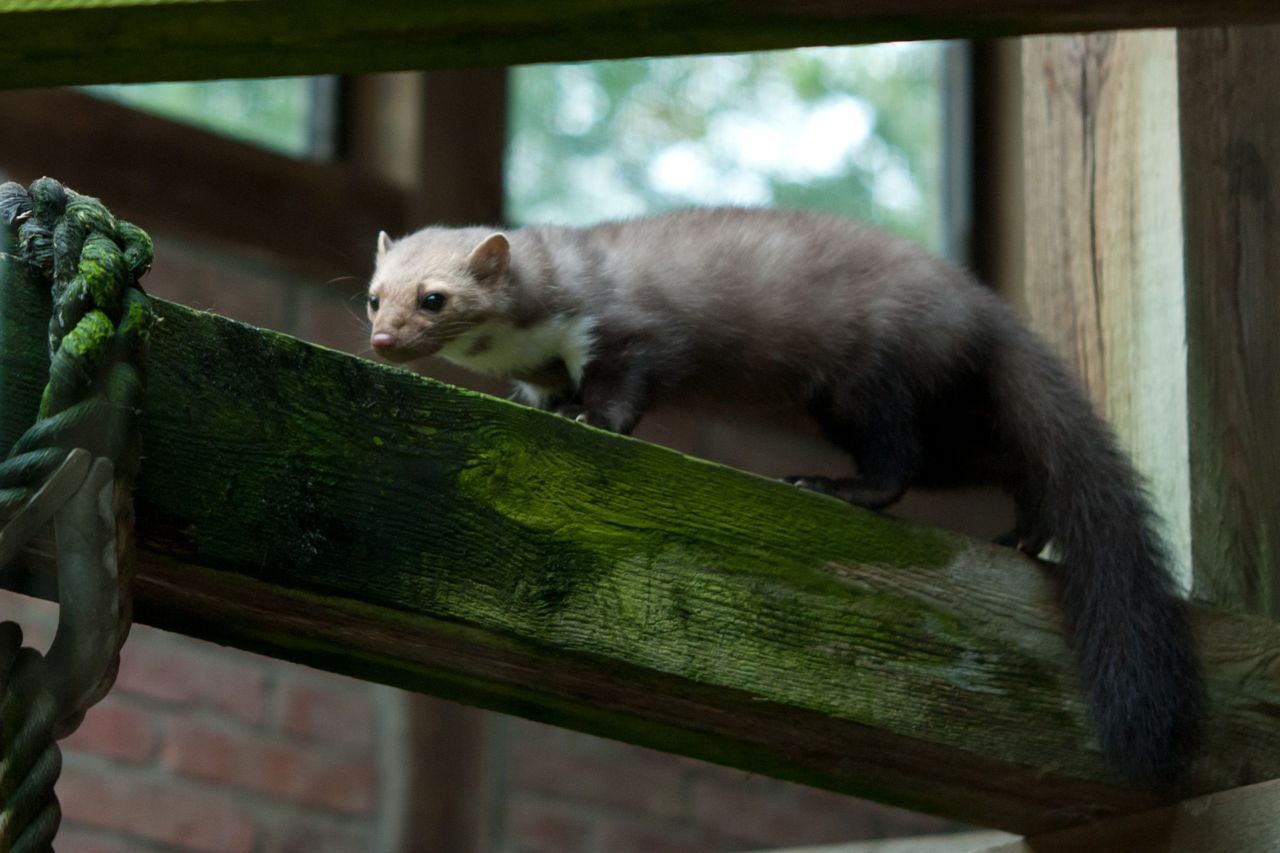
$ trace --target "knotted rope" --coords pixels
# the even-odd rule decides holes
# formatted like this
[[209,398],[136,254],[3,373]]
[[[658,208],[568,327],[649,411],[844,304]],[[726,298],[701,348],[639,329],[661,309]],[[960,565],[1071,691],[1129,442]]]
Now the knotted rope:
[[[150,266],[153,246],[145,231],[113,217],[98,200],[74,193],[47,177],[25,189],[14,183],[0,185],[0,271],[47,282],[54,304],[48,335],[50,370],[35,423],[19,438],[0,467],[0,571],[32,536],[53,519],[58,553],[59,625],[47,655],[21,646],[22,630],[13,622],[0,622],[0,851],[49,851],[61,817],[53,786],[60,772],[61,756],[55,740],[74,732],[85,712],[111,688],[119,662],[119,650],[130,627],[132,516],[130,485],[138,466],[137,415],[152,311],[137,282]],[[5,329],[0,329],[0,346],[14,346]],[[0,284],[9,285],[9,275],[0,275]],[[8,285],[0,298],[13,298]]]

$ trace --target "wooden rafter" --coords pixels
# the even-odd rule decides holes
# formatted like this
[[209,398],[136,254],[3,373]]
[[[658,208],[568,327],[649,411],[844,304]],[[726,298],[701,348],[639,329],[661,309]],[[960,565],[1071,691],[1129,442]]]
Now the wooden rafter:
[[376,0],[357,4],[323,0],[0,0],[0,87],[28,87],[86,83],[375,71],[417,68],[478,67],[633,56],[720,52],[903,39],[990,37],[1032,33],[1176,26],[1184,27],[1280,21],[1280,5],[1271,0],[1152,0],[1124,2],[1113,0],[866,0],[852,4],[819,0],[675,0],[658,3],[648,0],[527,2],[523,0],[477,3],[466,0]]
[[133,221],[153,223],[207,242],[224,242],[264,250],[296,266],[328,277],[364,274],[372,266],[372,233],[408,230],[407,200],[393,185],[352,164],[311,162],[278,154],[74,91],[0,91],[0,162],[10,179],[26,183],[49,173],[71,186],[84,186],[110,200],[114,214]]

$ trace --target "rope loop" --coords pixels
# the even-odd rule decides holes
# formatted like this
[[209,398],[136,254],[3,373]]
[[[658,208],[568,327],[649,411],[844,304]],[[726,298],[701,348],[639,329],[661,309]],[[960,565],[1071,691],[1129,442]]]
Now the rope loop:
[[[152,264],[152,241],[142,229],[117,219],[97,200],[74,192],[44,177],[25,189],[16,183],[0,184],[0,250],[0,285],[9,285],[10,271],[47,284],[53,302],[47,337],[50,368],[34,424],[17,440],[0,466],[0,572],[33,536],[53,521],[58,556],[59,624],[52,644],[45,655],[21,645],[21,630],[13,622],[0,622],[0,851],[50,851],[61,815],[53,789],[62,763],[56,740],[75,731],[87,709],[109,691],[131,621],[132,535],[131,482],[138,465],[137,421],[152,313],[137,281]],[[0,299],[12,297],[5,286]]]

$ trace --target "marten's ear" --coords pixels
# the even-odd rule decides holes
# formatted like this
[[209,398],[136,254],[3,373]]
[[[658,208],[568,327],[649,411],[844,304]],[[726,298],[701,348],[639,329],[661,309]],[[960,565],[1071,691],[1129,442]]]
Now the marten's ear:
[[477,280],[483,282],[500,281],[504,278],[510,263],[510,243],[503,233],[494,233],[481,242],[469,255],[467,261],[468,269]]
[[392,240],[386,231],[380,231],[377,240],[377,246],[376,259],[380,261],[385,255],[392,244]]

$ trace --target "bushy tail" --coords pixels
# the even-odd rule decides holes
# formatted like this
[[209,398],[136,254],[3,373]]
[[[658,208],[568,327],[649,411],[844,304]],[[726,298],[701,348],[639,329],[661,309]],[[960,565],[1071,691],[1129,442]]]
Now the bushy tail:
[[1058,595],[1069,626],[1094,729],[1106,758],[1132,783],[1155,789],[1170,787],[1185,773],[1198,743],[1204,710],[1204,688],[1185,604],[1173,594],[1166,549],[1155,528],[1155,517],[1138,475],[1108,428],[1094,413],[1082,391],[1044,344],[1019,326],[1012,336],[1002,336],[992,367],[993,392],[1002,428],[1025,462],[1025,479],[1012,485],[1020,510],[1020,525],[1051,537],[1062,565]]

